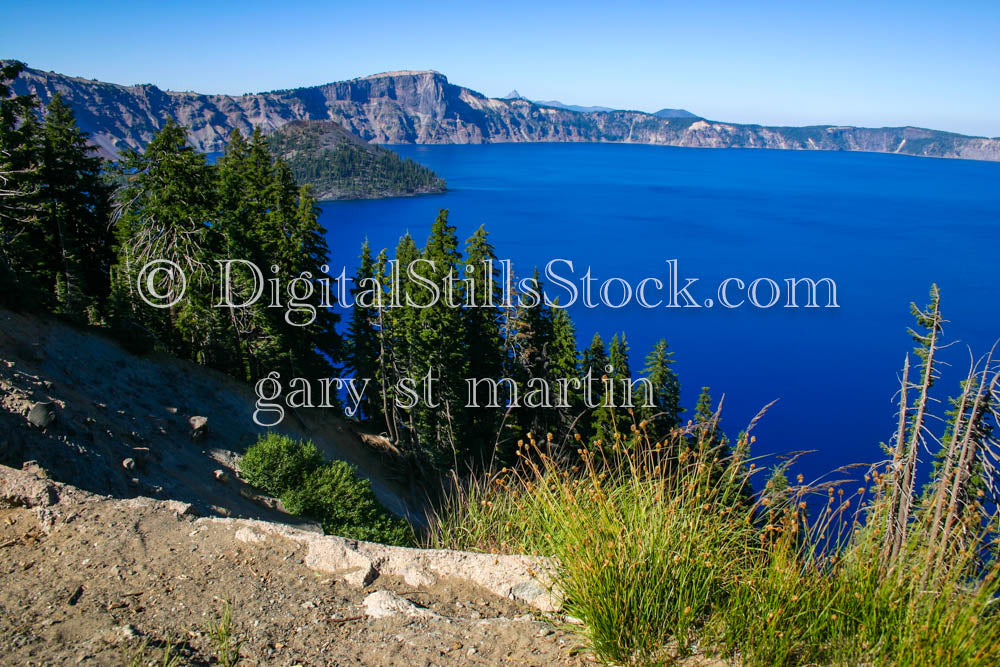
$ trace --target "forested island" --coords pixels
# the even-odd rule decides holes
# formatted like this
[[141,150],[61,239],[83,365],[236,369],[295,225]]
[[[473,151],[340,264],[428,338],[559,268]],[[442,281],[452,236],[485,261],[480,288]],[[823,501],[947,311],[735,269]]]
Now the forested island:
[[444,192],[446,182],[431,170],[410,159],[405,159],[390,150],[366,143],[333,121],[293,121],[276,130],[268,136],[268,145],[273,155],[284,160],[290,167],[298,184],[312,184],[314,194],[318,200],[363,199]]

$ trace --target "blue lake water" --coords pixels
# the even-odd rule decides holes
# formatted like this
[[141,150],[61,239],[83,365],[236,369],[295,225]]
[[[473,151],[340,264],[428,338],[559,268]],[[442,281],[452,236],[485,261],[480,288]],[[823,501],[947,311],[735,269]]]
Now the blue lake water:
[[393,149],[432,168],[449,182],[446,194],[387,200],[325,203],[321,222],[327,227],[333,266],[356,266],[361,243],[367,236],[374,249],[393,248],[405,230],[422,246],[439,208],[447,208],[463,240],[483,223],[501,258],[511,258],[519,275],[558,257],[575,261],[578,276],[588,264],[598,279],[620,276],[635,282],[646,276],[666,277],[665,259],[678,259],[681,276],[701,278],[693,290],[700,299],[715,296],[715,287],[725,277],[754,278],[829,277],[837,282],[840,309],[721,309],[570,308],[581,347],[598,331],[608,342],[614,332],[626,331],[635,375],[655,340],[665,336],[675,356],[688,417],[701,386],[709,385],[716,400],[725,394],[723,425],[732,435],[741,430],[763,405],[779,399],[757,428],[756,454],[818,449],[797,466],[811,479],[843,464],[881,459],[878,443],[889,439],[894,419],[893,397],[905,353],[911,349],[909,302],[925,303],[931,282],[941,286],[948,341],[962,341],[945,353],[952,366],[937,385],[941,397],[955,389],[967,366],[967,344],[982,355],[1000,334],[996,272],[1000,233],[1000,164],[858,153],[699,149],[603,144],[506,144],[479,146],[398,146]]

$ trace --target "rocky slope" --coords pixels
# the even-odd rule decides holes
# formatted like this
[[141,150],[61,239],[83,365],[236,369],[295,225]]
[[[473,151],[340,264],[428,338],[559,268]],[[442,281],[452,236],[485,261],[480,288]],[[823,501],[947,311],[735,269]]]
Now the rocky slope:
[[[283,511],[279,504],[241,481],[237,474],[237,458],[264,430],[251,422],[255,396],[251,388],[220,373],[165,355],[134,356],[103,335],[77,330],[52,319],[18,314],[0,308],[0,464],[17,467],[30,460],[57,480],[97,494],[125,498],[140,496],[189,502],[202,516],[229,516],[306,524]],[[421,522],[424,513],[423,494],[411,486],[382,439],[362,432],[327,409],[291,412],[277,430],[297,439],[311,439],[327,458],[345,460],[371,481],[377,500],[397,514]]]
[[1000,161],[1000,139],[979,138],[912,127],[868,128],[834,126],[774,127],[716,122],[693,117],[667,118],[635,111],[618,111],[583,113],[536,104],[524,99],[494,99],[448,82],[445,76],[435,71],[398,71],[317,86],[237,96],[164,91],[151,84],[124,86],[28,69],[12,84],[16,94],[34,93],[44,102],[61,91],[74,110],[80,123],[107,157],[126,147],[141,148],[169,115],[191,128],[191,139],[200,151],[220,151],[233,127],[246,131],[258,125],[268,132],[294,120],[332,120],[366,141],[376,143],[611,142],[681,146],[866,151]]

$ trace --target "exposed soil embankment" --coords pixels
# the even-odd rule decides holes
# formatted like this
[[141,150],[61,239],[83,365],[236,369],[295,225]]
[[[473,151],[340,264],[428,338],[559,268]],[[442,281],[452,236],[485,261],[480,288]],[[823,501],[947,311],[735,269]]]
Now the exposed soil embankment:
[[[532,558],[393,547],[322,535],[318,526],[285,513],[279,503],[238,479],[237,458],[260,433],[250,419],[254,398],[249,388],[218,373],[162,355],[136,357],[100,334],[77,330],[55,320],[0,311],[0,574],[0,664],[138,664],[160,659],[168,644],[184,664],[215,664],[218,654],[207,628],[228,600],[233,613],[232,636],[242,644],[240,664],[281,665],[577,664],[590,660],[579,639],[551,625],[564,622],[545,584],[545,564]],[[380,501],[401,515],[422,516],[417,494],[397,474],[391,454],[377,438],[326,411],[288,417],[281,431],[295,438],[310,438],[328,457],[348,460],[370,479]]]
[[[97,494],[124,498],[142,496],[191,502],[201,515],[230,516],[303,523],[237,479],[236,460],[263,432],[251,419],[255,399],[251,388],[222,374],[164,355],[134,356],[104,336],[72,328],[53,319],[22,315],[0,309],[0,463],[20,468],[23,461],[34,460],[54,478]],[[424,512],[420,494],[393,464],[392,455],[379,438],[362,432],[330,410],[314,410],[289,414],[278,430],[292,437],[312,440],[327,458],[346,460],[371,480],[377,499],[396,514],[419,520]],[[31,409],[35,409],[34,421],[46,427],[32,426]]]

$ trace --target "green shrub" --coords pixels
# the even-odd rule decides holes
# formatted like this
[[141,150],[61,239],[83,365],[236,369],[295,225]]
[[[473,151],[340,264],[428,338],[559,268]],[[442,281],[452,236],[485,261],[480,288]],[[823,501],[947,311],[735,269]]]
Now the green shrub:
[[367,479],[359,478],[351,466],[343,461],[335,461],[315,469],[306,476],[301,485],[290,489],[281,495],[281,501],[289,513],[310,517],[320,522],[325,532],[355,539],[400,545],[412,544],[412,533],[405,521],[392,516],[378,504]]
[[301,442],[276,433],[270,432],[259,438],[257,442],[248,449],[240,464],[241,477],[249,483],[260,488],[269,494],[277,497],[289,490],[300,486],[309,474],[323,465],[324,458],[311,441]]

